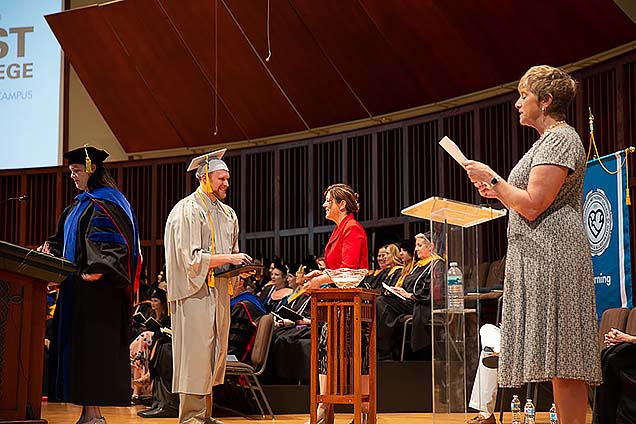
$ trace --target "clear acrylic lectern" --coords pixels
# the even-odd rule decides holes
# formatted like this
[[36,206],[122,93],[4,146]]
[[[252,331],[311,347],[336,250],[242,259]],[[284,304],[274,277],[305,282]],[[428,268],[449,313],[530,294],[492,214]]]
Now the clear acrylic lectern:
[[433,423],[456,422],[457,416],[452,421],[451,414],[463,413],[466,415],[475,373],[480,356],[479,337],[480,322],[479,318],[480,302],[479,289],[483,284],[478,277],[478,269],[483,236],[479,225],[506,215],[506,210],[499,210],[436,197],[432,197],[401,211],[405,215],[430,220],[430,229],[429,238],[435,245],[435,251],[446,261],[446,271],[450,262],[457,262],[464,275],[464,293],[466,293],[463,309],[449,309],[447,302],[447,288],[446,273],[432,277],[431,286],[431,339]]

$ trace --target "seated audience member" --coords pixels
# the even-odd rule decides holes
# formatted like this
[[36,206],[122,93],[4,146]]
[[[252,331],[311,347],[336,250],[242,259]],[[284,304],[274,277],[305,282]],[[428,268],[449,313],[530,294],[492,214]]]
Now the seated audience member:
[[391,243],[383,246],[385,253],[384,266],[389,271],[380,278],[376,278],[373,289],[382,290],[382,285],[385,284],[389,286],[395,286],[400,276],[403,266],[403,262],[399,254],[399,247],[395,244]]
[[152,404],[150,408],[145,410],[139,411],[138,415],[144,418],[174,418],[178,417],[179,400],[178,395],[171,392],[172,378],[172,342],[170,332],[170,318],[167,314],[166,292],[156,286],[150,293],[152,303],[154,312],[157,299],[161,301],[161,308],[165,314],[162,318],[157,319],[161,328],[152,332],[148,331],[141,334],[140,337],[151,332],[152,336],[148,348],[149,353],[143,353],[147,356],[147,370],[152,390]]
[[430,331],[429,326],[431,315],[431,290],[441,290],[441,287],[431,287],[431,281],[440,282],[444,271],[444,260],[434,253],[434,245],[422,233],[415,236],[416,241],[415,252],[419,259],[415,264],[409,275],[405,277],[401,285],[393,287],[394,294],[387,291],[376,299],[377,319],[377,339],[378,359],[383,360],[392,359],[393,352],[397,353],[399,331],[395,331],[400,325],[400,318],[404,315],[413,315],[413,322],[411,334],[411,351],[416,352],[430,346]]
[[152,288],[150,295],[150,302],[151,308],[150,312],[147,316],[141,315],[143,318],[136,320],[139,324],[139,334],[130,345],[130,352],[132,375],[132,384],[133,388],[132,403],[137,404],[150,401],[151,391],[151,381],[148,366],[152,344],[154,339],[160,332],[156,329],[148,329],[143,323],[146,319],[153,318],[162,326],[170,327],[167,306],[166,292],[157,288]]
[[311,309],[311,300],[309,292],[303,287],[304,277],[304,266],[301,266],[293,279],[290,279],[290,287],[294,290],[285,300],[285,306],[304,318],[293,321],[287,318],[277,319],[270,349],[269,374],[278,381],[282,380],[295,383],[308,380],[310,367],[311,321],[310,317]]
[[[140,283],[138,292],[137,293],[137,302],[133,308],[133,315],[138,314],[138,313],[146,317],[150,316],[152,309],[151,303],[149,295],[152,290],[152,288],[146,284]],[[130,337],[131,342],[137,338],[142,332],[146,330],[141,322],[134,320],[133,319]]]
[[292,290],[286,286],[287,280],[287,275],[289,272],[288,267],[280,262],[273,263],[274,268],[271,272],[271,284],[266,286],[262,291],[260,297],[262,304],[268,312],[276,311],[283,302],[284,298],[290,294],[291,294]]
[[612,329],[603,337],[607,348],[601,352],[601,361],[603,376],[603,383],[597,388],[598,418],[598,424],[620,423],[636,423],[636,335],[630,335],[616,329]]
[[361,281],[360,286],[362,287],[375,289],[378,285],[377,281],[382,281],[386,276],[390,270],[386,261],[387,252],[384,246],[383,246],[378,249],[376,256],[377,269],[373,270],[369,270],[369,274]]
[[406,277],[412,270],[414,266],[415,262],[414,254],[415,250],[415,244],[414,240],[404,240],[400,245],[399,256],[402,262],[403,266],[395,286],[401,287]]
[[234,295],[230,302],[230,326],[228,348],[228,354],[233,355],[241,362],[249,361],[249,357],[252,348],[257,327],[257,320],[267,312],[261,303],[260,299],[254,295],[255,283],[252,277],[247,277],[241,276],[233,282],[234,290]]
[[485,324],[480,329],[480,335],[482,350],[481,355],[474,382],[469,405],[470,407],[479,411],[478,415],[467,421],[467,424],[496,424],[496,420],[494,414],[498,388],[498,355],[500,351],[500,328],[491,324]]

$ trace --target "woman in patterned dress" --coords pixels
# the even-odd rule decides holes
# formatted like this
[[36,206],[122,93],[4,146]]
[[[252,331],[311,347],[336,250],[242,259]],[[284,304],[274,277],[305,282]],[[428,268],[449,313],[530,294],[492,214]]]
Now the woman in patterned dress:
[[502,387],[517,387],[527,382],[551,381],[560,421],[570,424],[585,423],[587,404],[587,384],[598,385],[601,380],[596,324],[597,320],[591,256],[582,218],[582,199],[586,160],[585,149],[578,134],[565,120],[567,109],[575,95],[576,83],[564,70],[543,65],[530,68],[518,83],[520,97],[515,104],[521,125],[534,127],[540,136],[511,172],[507,181],[485,164],[468,160],[464,165],[471,180],[483,197],[499,199],[509,210],[508,243],[505,280],[499,382]]

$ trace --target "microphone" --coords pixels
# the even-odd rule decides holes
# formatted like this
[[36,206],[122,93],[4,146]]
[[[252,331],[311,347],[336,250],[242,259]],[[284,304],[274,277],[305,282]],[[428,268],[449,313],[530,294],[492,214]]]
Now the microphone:
[[0,203],[4,203],[10,201],[16,201],[20,202],[23,201],[27,201],[31,198],[27,195],[20,195],[22,196],[14,197],[10,197],[1,201],[0,202]]

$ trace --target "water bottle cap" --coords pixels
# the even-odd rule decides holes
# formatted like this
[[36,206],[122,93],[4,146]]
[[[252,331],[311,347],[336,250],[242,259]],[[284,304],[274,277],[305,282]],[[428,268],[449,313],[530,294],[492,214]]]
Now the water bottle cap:
[[532,399],[527,399],[527,402],[532,402]]
[[452,267],[456,267],[458,266],[458,262],[450,262],[450,266]]

